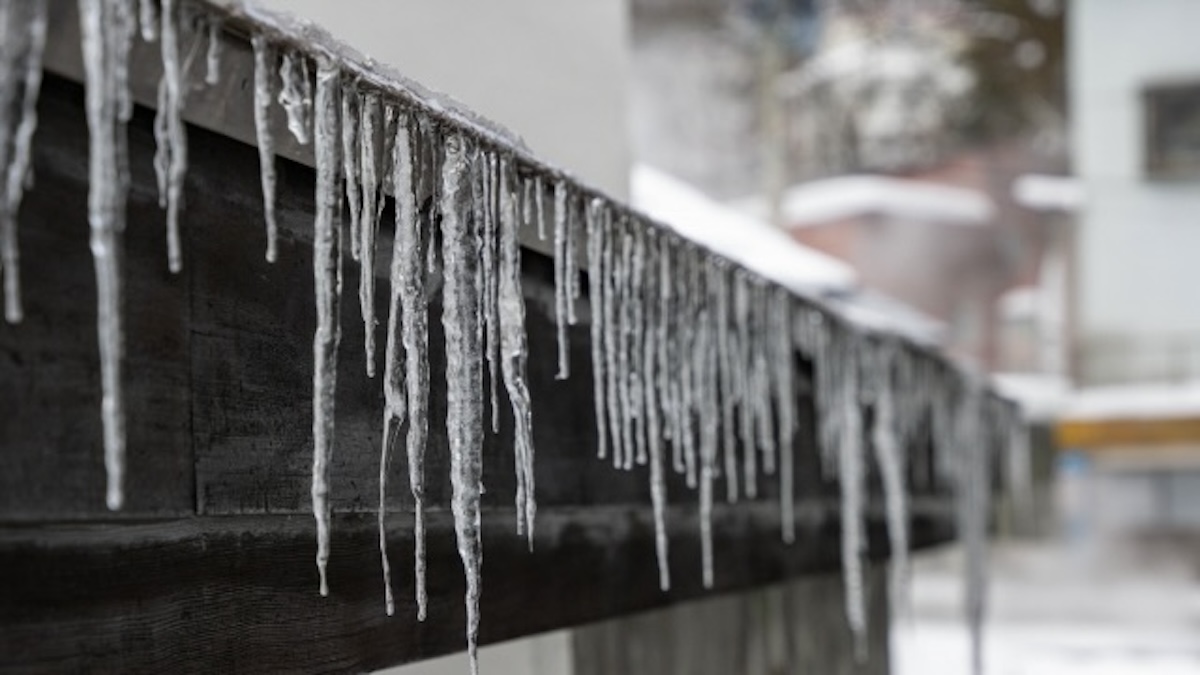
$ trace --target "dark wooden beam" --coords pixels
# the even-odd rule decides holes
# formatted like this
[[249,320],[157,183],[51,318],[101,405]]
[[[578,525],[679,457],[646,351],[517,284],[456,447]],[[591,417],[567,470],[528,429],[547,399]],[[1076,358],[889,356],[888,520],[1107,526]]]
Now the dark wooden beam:
[[[410,500],[402,455],[393,463],[389,523],[399,616],[386,617],[374,524],[382,403],[379,382],[364,375],[355,266],[347,265],[333,486],[335,508],[329,599],[317,595],[314,529],[309,506],[313,302],[311,260],[312,170],[281,161],[279,214],[283,233],[278,264],[266,264],[256,149],[200,128],[189,128],[190,164],[186,187],[184,273],[167,272],[164,219],[154,186],[152,112],[139,108],[129,129],[133,179],[125,244],[129,454],[128,507],[117,514],[104,508],[94,274],[87,245],[87,141],[81,86],[53,75],[44,82],[34,160],[37,180],[20,215],[27,320],[19,325],[0,325],[0,449],[6,468],[0,479],[0,669],[165,672],[359,671],[463,649],[463,579],[447,510],[449,494],[439,307],[431,306],[432,399],[428,477],[432,511],[429,538],[430,615],[424,624],[412,618]],[[524,263],[540,511],[534,552],[514,533],[511,425],[502,393],[502,431],[486,438],[482,642],[491,642],[702,597],[696,494],[670,475],[671,592],[658,589],[647,473],[643,466],[626,473],[596,459],[587,325],[572,330],[572,378],[554,380],[553,277],[549,259],[527,252]],[[716,592],[733,591],[838,567],[837,488],[817,464],[811,395],[805,394],[797,408],[803,432],[797,442],[798,543],[780,543],[777,479],[763,476],[758,501],[718,507],[715,519]],[[915,479],[914,546],[949,540],[952,520],[944,487]],[[877,513],[871,520],[870,555],[888,554]],[[929,448],[911,448],[915,467],[932,467]]]

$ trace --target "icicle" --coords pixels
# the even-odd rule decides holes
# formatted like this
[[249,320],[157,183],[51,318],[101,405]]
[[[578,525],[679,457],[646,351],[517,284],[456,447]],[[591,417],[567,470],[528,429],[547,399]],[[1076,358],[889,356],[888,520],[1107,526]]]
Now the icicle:
[[736,503],[739,499],[737,462],[735,406],[737,400],[733,384],[736,368],[734,361],[734,351],[729,329],[730,314],[728,274],[724,264],[717,262],[709,266],[710,284],[714,291],[715,298],[716,334],[721,409],[722,445],[726,483],[726,498],[729,503]]
[[[31,141],[37,126],[37,104],[42,76],[42,62],[47,30],[47,0],[24,1],[4,4],[9,40],[19,34],[25,40],[22,53],[5,55],[3,66],[7,71],[5,75],[3,110],[0,114],[0,144],[4,155],[0,162],[6,169],[0,203],[0,267],[4,273],[5,317],[8,322],[17,323],[23,320],[20,285],[18,229],[18,216],[25,186],[30,174]],[[13,129],[7,115],[14,109],[8,95],[15,99],[18,87],[21,93],[20,114]],[[17,8],[28,13],[18,19]],[[8,148],[10,129],[12,141]]]
[[635,460],[638,465],[645,465],[648,460],[647,436],[645,406],[646,395],[644,375],[644,345],[646,341],[645,314],[646,294],[645,290],[646,244],[647,230],[651,225],[639,221],[634,223],[633,236],[633,256],[631,264],[630,295],[630,323],[626,326],[627,342],[629,346],[629,371],[625,381],[626,397],[629,404],[631,429],[635,422],[637,427],[634,437]]
[[522,291],[518,220],[510,184],[511,166],[507,160],[500,167],[500,235],[498,281],[499,288],[498,307],[504,381],[515,419],[514,446],[516,453],[518,531],[523,525],[531,551],[533,546],[536,508],[533,441],[530,397],[525,378],[527,355],[525,324],[525,309]]
[[279,102],[286,112],[288,128],[298,143],[306,146],[310,139],[311,120],[313,104],[312,87],[307,58],[301,54],[287,51],[282,57],[280,69],[280,78],[282,85],[279,95]]
[[774,324],[768,337],[772,342],[771,351],[771,369],[775,374],[774,378],[779,460],[780,507],[782,536],[783,541],[788,544],[795,543],[794,480],[794,449],[796,427],[795,410],[797,403],[794,374],[794,357],[792,351],[792,333],[793,327],[791,299],[787,291],[777,286],[773,295],[773,305],[770,312]]
[[[699,374],[695,368],[698,335],[690,329],[681,333],[680,376],[680,400],[682,424],[682,438],[686,483],[689,488],[696,488],[697,482],[698,460],[693,418],[699,411],[696,398],[700,393]],[[679,326],[689,326],[699,314],[700,274],[697,248],[689,245],[683,249],[683,264],[682,275],[686,279],[684,293],[680,303]]]
[[754,435],[755,409],[754,404],[756,388],[754,352],[753,344],[757,335],[752,322],[750,282],[745,273],[738,271],[734,290],[734,307],[738,365],[737,370],[740,411],[739,433],[743,451],[743,474],[746,496],[751,499],[757,498],[757,447]]
[[605,460],[608,446],[607,408],[605,392],[606,387],[605,348],[605,318],[604,314],[606,279],[609,271],[605,264],[603,253],[608,235],[601,221],[601,211],[604,202],[598,198],[589,203],[588,220],[588,264],[591,322],[590,326],[595,420],[597,431],[597,457]]
[[487,153],[482,163],[483,198],[481,203],[483,219],[482,270],[483,292],[481,296],[484,318],[486,359],[487,363],[492,433],[498,433],[500,414],[499,407],[498,382],[501,376],[501,345],[498,291],[498,252],[500,208],[499,199],[500,194],[498,156],[494,153]]
[[[524,177],[520,181],[520,206],[519,204],[521,223],[522,227],[536,227],[536,217],[534,201],[534,188],[535,178]],[[590,227],[590,220],[588,224]]]
[[359,227],[360,242],[359,251],[361,266],[359,291],[360,309],[364,324],[364,346],[367,376],[373,378],[375,374],[376,328],[375,305],[375,262],[377,250],[376,242],[379,225],[379,206],[382,201],[380,177],[383,158],[382,147],[382,110],[378,94],[369,93],[361,98],[361,120],[359,141],[362,199]]
[[887,528],[891,552],[891,573],[890,586],[892,605],[896,611],[902,611],[907,603],[907,583],[909,578],[908,533],[908,502],[904,479],[903,449],[897,440],[895,409],[894,403],[896,394],[894,375],[892,371],[892,352],[890,347],[885,346],[877,349],[873,355],[874,413],[872,432],[872,442],[884,492]]
[[569,281],[567,277],[568,264],[567,257],[570,253],[568,246],[567,188],[565,181],[559,180],[554,187],[554,259],[555,281],[555,311],[557,330],[558,358],[558,371],[555,379],[563,380],[569,378],[568,305],[568,298],[570,294]]
[[254,116],[259,155],[264,213],[267,237],[266,260],[273,263],[277,258],[277,225],[275,207],[276,179],[274,149],[274,139],[271,128],[270,106],[272,102],[274,85],[273,79],[276,57],[274,50],[263,35],[254,35],[251,40],[255,61]]
[[971,638],[971,652],[972,674],[982,673],[983,639],[982,629],[987,593],[987,532],[990,497],[988,442],[983,423],[983,384],[978,376],[967,373],[964,384],[966,390],[958,403],[954,421],[958,462],[957,509],[959,520],[959,530],[965,550],[966,563],[965,576],[965,597],[966,616]]
[[673,285],[671,262],[675,250],[674,239],[664,238],[660,245],[658,291],[659,315],[655,341],[657,346],[659,367],[657,387],[662,397],[665,418],[664,437],[669,437],[672,442],[672,467],[677,474],[682,474],[685,470],[678,428],[679,413],[678,406],[678,398],[675,394],[678,371],[674,362],[676,338],[672,330],[674,309],[672,289]]
[[317,564],[320,576],[320,591],[323,596],[328,594],[326,568],[329,556],[329,535],[331,508],[329,497],[329,464],[334,446],[337,358],[340,336],[339,312],[341,289],[342,228],[337,190],[340,167],[339,139],[340,135],[339,105],[340,73],[332,61],[322,60],[318,66],[315,108],[314,143],[317,177],[316,181],[313,261],[317,314],[317,325],[314,336],[313,437],[314,444],[312,498],[318,536]]
[[568,213],[567,217],[564,273],[567,286],[566,307],[568,324],[572,326],[576,325],[578,321],[576,306],[576,301],[580,296],[580,278],[578,266],[577,240],[582,236],[578,205],[579,199],[569,199],[567,205]]
[[222,48],[221,36],[222,32],[221,22],[216,17],[209,17],[207,27],[206,73],[205,78],[206,85],[213,86],[219,83],[220,77],[220,59]]
[[96,269],[98,302],[97,319],[102,387],[102,413],[107,480],[106,501],[109,509],[118,510],[123,507],[126,439],[122,378],[124,343],[122,314],[121,237],[125,223],[125,205],[128,186],[127,147],[122,102],[126,99],[128,82],[122,75],[127,72],[129,37],[133,29],[133,6],[126,2],[106,2],[102,0],[79,0],[80,24],[86,81],[86,110],[89,133],[89,185],[88,214],[91,247]]
[[659,259],[662,254],[659,237],[655,234],[647,244],[647,265],[649,270],[646,274],[645,303],[646,313],[643,343],[643,387],[645,392],[646,432],[648,443],[650,470],[650,486],[655,525],[657,558],[659,570],[660,590],[667,591],[670,587],[668,544],[665,517],[667,499],[658,390],[658,373],[664,366],[658,360],[660,327],[664,317],[658,302],[660,295]]
[[446,138],[441,190],[443,264],[445,268],[443,287],[443,323],[445,335],[447,370],[447,428],[451,457],[452,506],[458,549],[466,575],[467,641],[472,673],[477,673],[477,639],[479,623],[478,605],[481,589],[482,540],[480,530],[480,503],[482,464],[482,399],[478,385],[482,367],[477,289],[478,265],[478,233],[466,202],[470,195],[468,160],[469,150],[460,136]]
[[345,195],[349,213],[349,231],[350,249],[352,260],[361,261],[362,227],[363,209],[362,202],[364,190],[361,161],[360,140],[362,116],[360,105],[362,98],[355,84],[348,81],[343,84],[341,100],[341,115],[342,119],[341,134]]
[[179,216],[182,205],[182,190],[187,168],[187,151],[186,128],[182,119],[182,111],[184,95],[184,72],[179,49],[179,14],[175,0],[162,0],[160,30],[163,73],[159,86],[158,105],[154,125],[157,146],[154,163],[158,179],[160,205],[167,210],[168,267],[173,274],[183,269],[179,228]]
[[[428,314],[425,296],[425,271],[414,179],[413,145],[409,117],[403,116],[397,123],[392,153],[396,232],[393,244],[390,278],[390,294],[384,378],[385,405],[380,478],[379,531],[388,615],[394,611],[384,527],[386,471],[395,437],[407,417],[407,453],[410,489],[414,499],[414,568],[417,617],[423,621],[426,615],[424,493],[424,460],[428,426]],[[404,352],[403,371],[401,361],[401,347]]]
[[604,365],[608,426],[612,449],[613,468],[621,468],[623,464],[623,441],[620,399],[618,391],[621,373],[618,361],[618,327],[617,314],[621,298],[617,294],[622,273],[621,261],[616,253],[620,233],[614,230],[611,220],[611,211],[605,210],[605,217],[602,258],[604,288],[603,293]]
[[633,403],[630,393],[631,368],[630,359],[630,348],[633,299],[634,255],[634,237],[631,231],[632,223],[625,217],[622,228],[618,300],[617,349],[617,400],[619,404],[619,414],[622,451],[618,468],[628,470],[632,468],[634,462],[635,444],[633,430]]
[[854,637],[856,654],[859,659],[865,658],[866,640],[866,612],[863,579],[865,484],[866,473],[863,454],[861,410],[859,400],[859,365],[857,359],[857,346],[848,342],[859,339],[849,334],[840,336],[845,343],[837,346],[839,357],[833,365],[838,372],[831,374],[839,379],[831,403],[836,406],[839,419],[836,435],[838,478],[841,495],[842,563],[847,621]]
[[142,39],[146,42],[155,42],[158,38],[158,13],[156,0],[139,0],[139,5],[140,27]]
[[765,283],[760,282],[755,286],[754,297],[754,312],[755,338],[753,347],[754,357],[755,389],[753,393],[759,443],[762,453],[762,468],[765,475],[775,474],[776,452],[771,400],[772,382],[768,356],[770,323],[768,299],[768,293]]
[[[712,529],[713,489],[716,445],[716,420],[703,414],[700,417],[701,434],[700,451],[700,516],[702,559],[702,580],[705,588],[711,588],[714,582]],[[711,342],[710,317],[706,307],[697,318],[696,339],[692,357],[695,363],[694,372],[698,380],[698,395],[704,402],[712,396],[710,356],[713,352]],[[702,403],[699,412],[708,414],[707,406]]]
[[547,229],[545,209],[545,187],[544,180],[540,175],[535,178],[534,189],[534,198],[536,205],[536,214],[538,238],[542,241],[545,241],[547,237]]

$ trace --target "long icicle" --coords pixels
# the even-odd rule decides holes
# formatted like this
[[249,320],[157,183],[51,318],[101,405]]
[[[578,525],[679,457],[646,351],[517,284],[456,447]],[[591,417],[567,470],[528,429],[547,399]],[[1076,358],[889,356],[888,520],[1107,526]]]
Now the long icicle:
[[500,417],[498,383],[501,378],[501,342],[498,291],[498,255],[500,210],[499,163],[498,154],[487,153],[482,173],[485,202],[482,206],[483,210],[482,275],[484,292],[481,299],[484,316],[485,342],[491,427],[493,433],[498,433]]
[[[8,322],[17,323],[23,320],[19,272],[18,217],[25,185],[29,177],[32,138],[37,126],[37,104],[42,76],[42,62],[47,30],[47,0],[32,0],[27,2],[12,2],[5,5],[4,10],[8,15],[8,36],[12,37],[15,31],[24,31],[24,50],[19,59],[5,60],[5,67],[16,71],[4,77],[15,78],[19,73],[21,94],[20,115],[12,132],[11,154],[5,160],[7,168],[0,212],[0,266],[4,274],[5,317]],[[12,25],[16,18],[13,14],[19,7],[28,14],[18,26]],[[16,81],[6,85],[6,91],[16,92]],[[7,137],[9,123],[4,121],[4,132]],[[13,107],[6,101],[6,111]],[[22,68],[17,71],[18,60]]]
[[648,460],[646,417],[646,395],[644,375],[644,346],[647,336],[645,326],[645,306],[647,301],[646,284],[646,241],[649,225],[637,221],[633,231],[634,244],[631,271],[630,323],[627,328],[629,347],[629,371],[625,386],[630,407],[631,426],[636,423],[634,442],[635,451],[634,459],[638,465],[645,465]]
[[759,441],[759,445],[762,451],[762,469],[765,475],[774,475],[776,468],[776,454],[773,412],[771,402],[773,386],[769,358],[770,311],[768,289],[765,283],[760,281],[756,286],[754,297],[756,336],[754,347],[754,359],[756,378],[756,388],[754,392],[754,401]]
[[605,460],[608,447],[607,406],[606,398],[605,351],[604,295],[605,279],[608,270],[604,265],[603,251],[608,234],[602,223],[602,200],[596,198],[589,204],[588,231],[588,259],[590,324],[595,422],[597,430],[597,457]]
[[357,262],[361,259],[361,233],[363,210],[362,202],[363,192],[360,141],[362,114],[361,108],[362,97],[355,83],[348,81],[343,83],[341,102],[341,114],[342,118],[341,135],[344,181],[343,181],[349,218],[349,229],[348,234],[351,258]]
[[557,181],[554,186],[554,261],[555,283],[555,312],[557,332],[558,358],[558,371],[555,379],[563,380],[569,378],[568,299],[570,294],[567,258],[569,254],[568,240],[567,189],[565,181]]
[[659,262],[661,240],[655,232],[647,243],[647,265],[645,295],[645,334],[643,338],[643,386],[645,393],[646,433],[648,442],[650,469],[650,486],[655,525],[656,552],[659,570],[660,590],[667,591],[670,587],[668,544],[665,515],[667,504],[667,492],[662,441],[660,409],[657,387],[659,370],[665,366],[657,361],[659,350],[659,326],[662,319],[659,302]]
[[[837,347],[839,355],[835,364],[829,364],[837,369],[836,401],[832,402],[839,418],[836,437],[837,441],[838,479],[841,495],[841,549],[847,620],[854,639],[856,659],[865,658],[867,625],[863,579],[865,476],[865,465],[863,455],[861,410],[859,400],[859,379],[858,346],[850,344],[842,344]],[[847,334],[839,337],[844,341],[859,340],[857,336]]]
[[893,354],[890,345],[884,345],[873,353],[874,386],[874,417],[872,429],[872,444],[884,492],[887,531],[891,550],[890,589],[891,604],[898,612],[908,600],[906,591],[909,569],[908,499],[904,483],[903,451],[897,438],[895,400],[897,392],[893,370]]
[[699,388],[699,421],[701,429],[700,455],[701,459],[700,506],[702,550],[702,578],[705,588],[711,588],[714,583],[714,561],[712,524],[714,500],[713,493],[713,483],[715,479],[719,416],[716,401],[716,365],[717,355],[713,339],[712,317],[709,307],[705,305],[698,317],[697,334],[693,355],[696,365],[695,371]]
[[317,565],[320,577],[320,595],[329,595],[326,570],[329,557],[331,505],[329,498],[329,465],[334,447],[337,358],[340,339],[339,311],[341,298],[340,259],[342,255],[342,227],[339,209],[340,135],[339,105],[340,73],[332,61],[323,59],[318,66],[313,137],[317,171],[315,202],[313,268],[316,294],[317,324],[314,336],[313,431],[313,465],[312,498],[318,538]]
[[444,274],[443,291],[443,322],[446,346],[447,410],[447,428],[451,457],[452,504],[458,550],[466,576],[467,646],[473,675],[478,673],[477,647],[481,585],[482,543],[480,528],[480,503],[482,468],[482,397],[478,386],[482,368],[482,348],[479,324],[480,310],[477,294],[479,269],[478,251],[479,241],[478,224],[471,218],[469,205],[463,204],[469,197],[469,150],[461,136],[450,136],[445,143],[445,159],[442,175],[441,220]]
[[512,169],[510,161],[506,159],[499,166],[499,195],[500,201],[498,291],[498,311],[503,375],[515,422],[514,443],[518,491],[516,503],[519,531],[523,525],[531,551],[534,543],[534,523],[536,512],[531,402],[526,379],[527,344],[525,328],[525,310],[521,278],[521,257],[518,237],[519,223],[511,185]]
[[635,265],[633,224],[625,217],[622,229],[619,284],[619,301],[616,308],[617,314],[617,400],[620,406],[619,414],[622,452],[619,468],[627,470],[631,469],[634,462],[635,446],[633,428],[633,410],[634,402],[630,394],[630,381],[631,365],[630,361],[633,312],[633,280],[636,273]]
[[613,464],[614,468],[621,468],[623,460],[623,443],[618,386],[620,374],[617,355],[618,347],[618,330],[617,315],[619,300],[618,292],[621,270],[619,258],[616,254],[620,234],[611,222],[612,212],[606,209],[604,213],[605,217],[602,258],[603,273],[602,280],[604,287],[603,295],[604,367],[604,381],[606,392],[608,426]]
[[734,291],[734,307],[739,366],[737,370],[739,396],[740,400],[739,432],[743,453],[743,473],[745,492],[748,498],[753,499],[757,497],[757,447],[754,435],[754,398],[755,392],[754,379],[753,343],[757,335],[752,325],[751,298],[752,291],[750,281],[744,273],[739,272],[736,277]]
[[254,115],[260,166],[260,177],[267,242],[265,258],[269,262],[276,262],[278,253],[278,230],[276,216],[276,180],[274,138],[271,126],[270,107],[274,98],[274,80],[277,57],[274,49],[264,35],[254,35],[251,40],[255,63]]
[[382,107],[378,94],[371,92],[361,98],[361,119],[359,140],[362,200],[359,227],[359,259],[361,263],[359,293],[361,315],[364,323],[364,350],[368,377],[374,378],[376,367],[375,263],[377,250],[376,243],[379,226],[379,203],[382,199],[381,189],[383,133]]
[[[681,431],[686,484],[693,489],[697,487],[698,466],[695,427],[694,419],[698,411],[697,398],[702,390],[694,356],[698,336],[695,330],[680,331],[680,399]],[[679,303],[677,319],[679,327],[690,325],[700,313],[699,296],[699,274],[698,249],[689,243],[681,249],[681,275],[685,280],[685,288]]]
[[[389,277],[390,286],[383,380],[384,405],[379,472],[379,486],[377,520],[381,565],[385,591],[386,612],[390,616],[394,614],[394,602],[386,537],[386,500],[388,479],[393,447],[400,430],[407,418],[408,408],[405,362],[401,352],[407,353],[404,343],[404,328],[412,319],[404,309],[404,296],[409,290],[406,286],[405,270],[414,255],[420,265],[420,251],[412,237],[416,232],[414,206],[411,183],[412,177],[411,152],[406,128],[394,149],[395,176],[399,177],[395,184],[395,231]],[[410,461],[410,483],[414,496],[414,510],[420,523],[424,499],[412,483]],[[346,112],[344,91],[342,113]],[[422,547],[418,536],[417,550]]]
[[716,334],[720,396],[722,445],[726,483],[726,498],[728,503],[736,503],[739,498],[735,404],[737,399],[733,385],[736,369],[730,331],[730,312],[728,271],[722,262],[717,262],[710,266],[711,282],[715,298]]
[[[424,505],[424,458],[428,424],[428,358],[427,309],[425,302],[425,274],[415,192],[412,136],[407,115],[398,120],[392,151],[396,233],[393,242],[388,326],[385,353],[385,415],[380,485],[380,542],[389,615],[394,611],[384,530],[385,471],[395,436],[408,414],[407,449],[410,489],[414,499],[414,572],[418,619],[423,621],[426,615]],[[400,361],[401,346],[405,354],[403,367]]]
[[685,470],[680,442],[678,400],[676,393],[678,371],[674,360],[677,337],[673,330],[674,318],[672,259],[676,248],[674,239],[665,235],[660,247],[659,272],[659,323],[656,339],[660,367],[657,386],[661,394],[666,422],[664,426],[665,436],[671,439],[671,465],[676,474],[681,474]]
[[777,411],[776,419],[778,436],[781,533],[783,541],[788,544],[794,543],[796,536],[795,530],[794,447],[796,428],[796,412],[797,398],[795,390],[794,358],[792,351],[793,336],[792,301],[788,291],[777,287],[774,291],[774,306],[771,312],[774,323],[769,339],[773,341],[772,370],[775,374],[773,381],[776,388],[774,395]]
[[86,106],[89,135],[89,185],[88,214],[91,247],[96,269],[98,302],[97,321],[102,387],[102,416],[107,479],[106,502],[109,509],[118,511],[124,504],[125,449],[126,445],[124,399],[122,384],[124,353],[121,264],[128,176],[124,102],[128,97],[126,80],[129,39],[133,26],[133,6],[126,2],[106,2],[102,0],[78,0],[86,82]]
[[186,128],[182,119],[183,100],[185,95],[184,70],[179,47],[179,11],[175,0],[162,0],[160,18],[160,42],[163,68],[155,126],[155,133],[158,146],[155,157],[155,165],[159,175],[160,203],[167,211],[168,267],[173,274],[182,270],[182,256],[179,226],[180,211],[182,207],[183,189],[187,166],[187,149]]

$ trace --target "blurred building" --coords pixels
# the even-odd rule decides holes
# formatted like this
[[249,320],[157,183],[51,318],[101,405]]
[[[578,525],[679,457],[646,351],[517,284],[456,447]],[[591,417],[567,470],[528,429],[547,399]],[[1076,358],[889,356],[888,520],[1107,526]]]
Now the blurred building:
[[1200,270],[1193,255],[1200,247],[1200,45],[1190,27],[1200,20],[1200,4],[1190,0],[1075,0],[1069,22],[1071,108],[1074,116],[1074,164],[1085,195],[1074,242],[1074,372],[1081,389],[1062,412],[1058,430],[1059,443],[1086,458],[1091,477],[1090,522],[1101,530],[1200,526],[1200,400],[1196,394],[1200,371]]
[[1191,0],[1088,0],[1075,2],[1070,20],[1071,107],[1074,112],[1074,164],[1088,194],[1075,249],[1078,255],[1077,374],[1082,383],[1117,383],[1143,380],[1200,378],[1200,305],[1196,291],[1200,273],[1193,253],[1200,249],[1200,42],[1187,27],[1200,20],[1200,4]]

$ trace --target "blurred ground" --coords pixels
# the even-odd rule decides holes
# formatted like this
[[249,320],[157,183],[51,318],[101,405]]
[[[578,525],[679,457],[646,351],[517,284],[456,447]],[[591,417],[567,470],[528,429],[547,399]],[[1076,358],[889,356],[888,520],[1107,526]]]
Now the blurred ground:
[[[984,660],[987,675],[1176,675],[1200,673],[1200,537],[1200,533],[1169,532],[1152,535],[1127,535],[1102,539],[1084,537],[1062,538],[1044,542],[997,542],[992,551],[992,578]],[[969,644],[961,616],[960,550],[952,547],[921,556],[915,565],[911,620],[899,619],[893,633],[893,657],[896,675],[962,675],[969,672]]]

